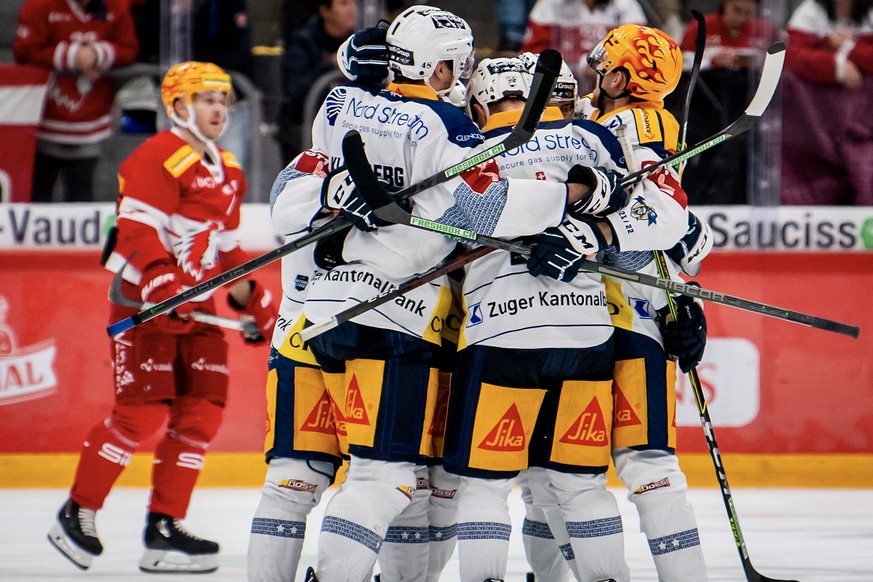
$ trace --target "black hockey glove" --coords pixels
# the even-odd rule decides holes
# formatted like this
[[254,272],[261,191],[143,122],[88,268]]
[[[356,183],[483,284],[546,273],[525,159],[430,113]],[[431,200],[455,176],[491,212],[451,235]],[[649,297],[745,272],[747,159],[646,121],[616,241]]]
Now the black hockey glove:
[[381,84],[386,78],[388,74],[388,49],[386,41],[387,21],[381,21],[374,27],[366,28],[353,34],[340,48],[338,52],[338,63],[341,71],[348,79],[364,84]]
[[[665,352],[678,357],[678,364],[683,373],[687,373],[698,365],[702,358],[704,353],[706,342],[707,323],[701,305],[689,297],[681,295],[674,298],[677,314],[677,320],[667,322],[669,312],[668,307],[660,310],[659,327],[662,335]],[[694,281],[688,284],[698,285]]]
[[532,251],[527,263],[528,271],[534,276],[544,275],[567,283],[574,279],[587,256],[595,254],[606,246],[606,242],[596,223],[584,217],[567,216],[559,227],[552,227],[530,240]]
[[322,205],[326,208],[340,212],[357,228],[365,232],[370,232],[381,226],[388,224],[377,218],[370,207],[360,194],[350,174],[343,166],[330,172],[325,178],[322,186],[321,197]]
[[601,167],[594,167],[575,165],[569,170],[566,182],[586,185],[591,190],[581,200],[573,204],[569,210],[571,214],[582,215],[591,215],[602,218],[624,207],[628,199],[628,194],[621,185],[621,174]]

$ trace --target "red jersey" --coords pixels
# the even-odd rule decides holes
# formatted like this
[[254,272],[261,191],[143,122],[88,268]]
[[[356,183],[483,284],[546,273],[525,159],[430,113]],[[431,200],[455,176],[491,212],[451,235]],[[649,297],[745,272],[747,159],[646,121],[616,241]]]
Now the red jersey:
[[39,132],[39,139],[55,143],[81,145],[97,143],[110,135],[110,113],[114,97],[114,81],[104,76],[92,81],[72,71],[78,50],[87,43],[93,46],[98,56],[97,68],[102,71],[132,63],[137,56],[139,48],[128,0],[106,0],[106,19],[99,19],[84,11],[76,0],[27,0],[21,8],[14,50],[16,61],[54,70],[56,75],[51,83]]
[[124,279],[138,286],[143,269],[158,261],[172,261],[182,273],[182,283],[189,287],[245,262],[249,257],[239,248],[240,207],[248,186],[242,170],[233,153],[220,150],[220,160],[210,160],[201,155],[183,139],[170,130],[158,133],[140,146],[121,164],[119,169],[118,232],[117,243],[105,267],[116,273],[127,259],[130,263],[124,271]]

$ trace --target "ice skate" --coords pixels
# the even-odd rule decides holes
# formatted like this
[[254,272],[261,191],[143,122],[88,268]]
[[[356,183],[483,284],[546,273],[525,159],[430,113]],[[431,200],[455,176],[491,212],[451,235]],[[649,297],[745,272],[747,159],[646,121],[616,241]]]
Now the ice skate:
[[66,557],[75,565],[84,571],[89,568],[94,557],[102,554],[103,548],[97,536],[95,524],[96,511],[83,508],[69,498],[58,513],[57,522],[47,535],[49,541]]
[[304,582],[318,582],[318,578],[315,571],[313,567],[308,567],[305,575]]
[[139,563],[140,570],[149,573],[209,573],[218,570],[218,561],[219,543],[193,536],[182,527],[178,519],[164,514],[149,513],[144,535],[144,542],[146,549]]

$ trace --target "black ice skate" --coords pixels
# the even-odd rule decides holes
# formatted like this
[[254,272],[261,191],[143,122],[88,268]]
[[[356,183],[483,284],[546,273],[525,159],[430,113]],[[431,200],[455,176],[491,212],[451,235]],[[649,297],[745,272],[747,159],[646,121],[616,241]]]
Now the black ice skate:
[[318,578],[315,571],[314,567],[308,567],[305,574],[304,582],[318,582]]
[[83,508],[69,498],[58,513],[57,522],[47,535],[49,541],[67,558],[80,569],[85,570],[89,568],[94,557],[102,554],[103,548],[97,536],[95,524],[96,511]]
[[144,535],[144,542],[146,549],[139,563],[140,570],[149,573],[210,573],[218,569],[219,543],[193,536],[184,529],[176,518],[163,514],[149,512]]

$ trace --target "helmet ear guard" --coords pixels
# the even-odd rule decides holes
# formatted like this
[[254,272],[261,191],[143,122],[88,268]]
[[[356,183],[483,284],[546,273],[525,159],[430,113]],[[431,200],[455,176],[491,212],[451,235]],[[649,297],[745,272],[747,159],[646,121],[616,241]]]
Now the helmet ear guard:
[[680,79],[682,71],[682,55],[677,43],[665,33],[655,28],[637,25],[624,25],[611,30],[606,36],[587,56],[587,64],[601,77],[621,67],[627,75],[627,94],[645,101],[661,101],[675,89]]

